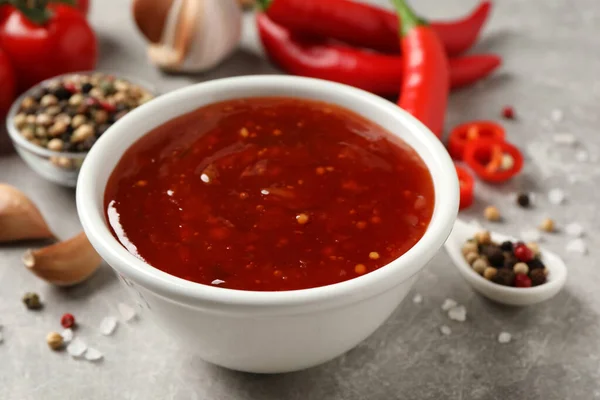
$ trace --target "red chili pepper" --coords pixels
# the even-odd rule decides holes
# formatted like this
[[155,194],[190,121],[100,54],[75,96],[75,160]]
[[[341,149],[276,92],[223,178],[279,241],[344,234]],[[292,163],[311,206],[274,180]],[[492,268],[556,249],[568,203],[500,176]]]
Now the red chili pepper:
[[[390,53],[396,53],[400,51],[397,39],[399,34],[398,16],[392,12],[366,4],[348,0],[259,0],[259,3],[273,21],[286,27],[295,32],[340,40],[354,46],[363,47]],[[480,31],[490,12],[491,6],[490,1],[484,1],[469,15],[460,20],[448,22],[431,23],[432,28],[439,34],[448,55],[455,55],[465,52],[474,44]]]
[[[291,74],[329,80],[346,84],[384,96],[397,95],[402,80],[403,58],[398,55],[386,55],[333,43],[320,39],[295,37],[286,29],[273,22],[264,14],[257,14],[257,22],[260,39],[269,58],[283,70]],[[502,63],[500,57],[488,54],[463,56],[449,60],[451,88],[458,88],[471,84],[487,76]]]
[[[524,161],[523,157],[519,149],[507,142],[493,139],[478,139],[467,143],[464,153],[464,161],[475,173],[478,176],[485,181],[497,183],[504,182],[515,176],[521,171]],[[509,165],[505,165],[505,156],[511,161]]]
[[489,138],[504,142],[505,136],[505,129],[500,125],[491,121],[472,121],[456,126],[450,133],[448,140],[448,150],[451,156],[457,160],[463,160],[465,146],[469,142],[473,140]]
[[61,325],[65,328],[72,328],[75,324],[75,319],[73,315],[69,313],[65,313],[61,318]]
[[458,176],[460,188],[460,200],[459,209],[462,210],[469,207],[473,204],[474,199],[474,195],[475,181],[473,177],[468,170],[460,166],[455,165],[456,171]]
[[441,139],[443,129],[449,90],[449,72],[448,61],[441,43],[435,32],[422,19],[418,18],[404,0],[392,0],[397,10],[402,26],[401,41],[402,51],[404,55],[404,74],[398,105],[418,119]]

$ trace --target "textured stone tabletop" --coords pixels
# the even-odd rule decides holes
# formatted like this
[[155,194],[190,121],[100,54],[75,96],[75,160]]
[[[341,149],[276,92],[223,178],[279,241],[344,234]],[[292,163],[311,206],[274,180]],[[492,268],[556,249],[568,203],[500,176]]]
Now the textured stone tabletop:
[[[497,204],[506,220],[492,228],[512,234],[537,226],[544,216],[554,217],[561,226],[576,221],[584,226],[590,253],[586,256],[569,254],[564,250],[569,239],[564,232],[546,236],[544,244],[564,257],[570,270],[566,287],[557,297],[540,305],[522,309],[500,307],[475,294],[461,278],[442,250],[422,273],[413,291],[382,329],[346,355],[317,368],[292,374],[263,376],[234,372],[208,365],[157,331],[144,315],[129,323],[120,323],[113,337],[100,336],[97,326],[106,315],[118,316],[117,304],[130,301],[106,264],[91,280],[66,291],[48,286],[23,269],[19,258],[28,245],[0,246],[0,317],[5,341],[0,344],[0,399],[22,400],[85,399],[311,400],[472,399],[600,399],[600,272],[596,261],[599,247],[600,157],[600,78],[600,47],[600,9],[596,0],[496,0],[496,7],[477,50],[498,52],[505,57],[503,71],[481,85],[452,94],[447,126],[471,119],[496,119],[503,104],[514,104],[519,119],[506,125],[509,138],[527,152],[527,166],[522,177],[506,186],[494,187],[479,184],[477,203],[463,218],[479,218],[485,205]],[[117,71],[155,82],[160,90],[166,91],[200,81],[242,74],[278,73],[261,55],[251,19],[246,19],[243,47],[219,68],[205,75],[180,77],[162,75],[145,61],[145,46],[132,24],[126,0],[95,0],[91,20],[101,40],[101,69]],[[1,140],[4,155],[0,156],[0,181],[15,185],[32,197],[59,236],[65,238],[79,232],[73,190],[61,188],[38,177],[9,148],[6,140]],[[76,335],[105,354],[102,363],[73,360],[68,354],[51,352],[44,341],[47,331],[59,329],[59,318],[65,311],[75,314],[82,324]],[[474,0],[417,1],[419,11],[431,17],[459,16],[476,4]],[[439,308],[445,298],[453,298],[468,308],[467,322],[452,322]],[[531,210],[517,209],[512,196],[521,188],[537,192],[537,205]],[[20,299],[25,291],[39,291],[47,307],[41,312],[27,312]],[[571,133],[579,139],[577,147],[561,148],[551,140],[555,133]],[[566,203],[555,207],[547,202],[547,191],[559,187],[567,193]],[[510,344],[499,344],[496,337],[503,330],[514,335]],[[439,332],[444,323],[453,331],[448,337]],[[420,305],[410,301],[417,292],[424,298]],[[565,117],[560,120],[554,110],[561,110]]]

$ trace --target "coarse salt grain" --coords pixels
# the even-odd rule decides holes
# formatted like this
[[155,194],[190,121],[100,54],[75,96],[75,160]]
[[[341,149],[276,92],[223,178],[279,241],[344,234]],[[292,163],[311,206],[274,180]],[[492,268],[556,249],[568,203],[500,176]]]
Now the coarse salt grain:
[[414,302],[412,303],[418,304],[422,303],[423,299],[423,298],[421,294],[415,294],[415,295],[412,300]]
[[66,349],[68,354],[75,358],[80,357],[84,354],[87,349],[87,345],[80,339],[76,338],[74,338],[69,344]]
[[103,358],[103,354],[99,351],[93,348],[88,348],[86,352],[85,353],[85,359],[89,361],[97,361],[102,359]]
[[555,134],[553,137],[554,142],[558,144],[567,145],[571,146],[577,143],[577,140],[575,136],[571,134],[567,133],[563,133],[559,134]]
[[498,342],[502,344],[505,344],[510,342],[512,338],[512,336],[510,333],[506,332],[501,332],[498,336]]
[[64,343],[68,343],[72,341],[73,339],[73,332],[71,328],[67,328],[61,333]]
[[445,299],[441,307],[443,309],[441,310],[447,311],[454,307],[456,307],[458,304],[455,300],[448,298],[446,299]]
[[440,328],[440,330],[442,334],[447,336],[451,334],[452,333],[451,329],[447,326],[446,325],[442,325]]
[[525,242],[539,242],[542,238],[541,233],[536,229],[529,229],[521,231],[521,239]]
[[564,115],[562,110],[558,109],[554,109],[551,113],[551,119],[552,121],[557,123],[562,121]]
[[119,303],[118,305],[118,309],[122,317],[125,322],[128,322],[132,320],[136,317],[136,312],[134,308],[128,305],[123,303]]
[[212,281],[211,284],[215,285],[219,285],[220,284],[225,283],[225,281],[218,279],[216,279]]
[[587,253],[587,246],[583,240],[579,238],[571,241],[567,244],[566,248],[567,252],[579,254],[584,255]]
[[102,335],[109,336],[113,334],[116,328],[117,324],[117,319],[111,316],[107,317],[106,317],[101,321],[99,329]]
[[451,308],[448,312],[448,317],[452,320],[460,322],[464,322],[466,320],[467,312],[465,307],[461,305],[462,306],[458,306]]
[[563,203],[565,199],[565,194],[563,190],[557,188],[550,190],[548,193],[548,199],[551,204],[555,205],[559,205]]
[[584,230],[583,226],[578,223],[570,223],[565,227],[565,231],[568,235],[576,237],[582,237],[584,232]]

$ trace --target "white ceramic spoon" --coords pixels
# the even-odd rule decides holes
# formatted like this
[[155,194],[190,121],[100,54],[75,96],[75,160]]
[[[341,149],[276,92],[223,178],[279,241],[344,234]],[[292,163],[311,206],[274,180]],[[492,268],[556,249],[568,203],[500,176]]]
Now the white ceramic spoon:
[[[452,232],[445,244],[445,248],[465,280],[478,292],[492,300],[504,304],[516,306],[523,306],[535,304],[549,299],[556,295],[562,288],[566,281],[567,269],[562,259],[557,255],[544,249],[540,249],[542,260],[549,271],[547,282],[539,286],[528,288],[517,288],[500,285],[487,280],[473,270],[463,257],[462,247],[467,240],[474,237],[477,232],[483,229],[457,219]],[[492,238],[495,242],[502,242],[507,240],[518,241],[514,238],[491,232]]]

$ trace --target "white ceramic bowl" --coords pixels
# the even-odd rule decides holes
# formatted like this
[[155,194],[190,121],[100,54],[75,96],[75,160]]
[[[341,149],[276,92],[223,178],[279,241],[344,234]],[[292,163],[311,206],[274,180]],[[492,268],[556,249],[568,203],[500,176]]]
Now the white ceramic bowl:
[[50,78],[41,82],[29,89],[14,101],[6,117],[6,126],[10,137],[17,152],[30,168],[41,176],[50,181],[63,186],[72,187],[76,186],[77,181],[81,166],[88,152],[70,152],[54,151],[37,145],[24,138],[14,124],[14,118],[18,113],[23,99],[31,94],[42,86],[47,84],[55,80],[75,75],[91,75],[98,72],[124,79],[134,84],[143,88],[152,94],[157,95],[153,86],[145,82],[115,73],[111,72],[93,71],[68,73]]
[[[99,254],[113,267],[154,319],[173,339],[208,362],[236,370],[263,373],[287,372],[311,367],[335,358],[354,347],[381,326],[403,299],[416,279],[417,274],[440,249],[450,232],[457,213],[459,197],[458,183],[453,163],[439,140],[422,124],[392,103],[366,92],[336,83],[306,78],[279,76],[254,76],[223,79],[195,85],[166,94],[136,109],[113,125],[92,148],[82,167],[77,187],[77,207],[84,230]],[[211,103],[232,99],[258,96],[289,96],[330,102],[347,108],[377,123],[412,146],[424,160],[432,175],[436,197],[431,223],[422,239],[403,256],[386,266],[363,276],[344,282],[322,287],[296,291],[270,292],[240,291],[197,284],[173,276],[152,267],[130,254],[111,234],[104,216],[103,197],[107,179],[126,149],[149,131],[173,118]]]
[[[545,249],[540,249],[543,262],[548,270],[548,281],[544,284],[529,288],[520,288],[503,286],[489,281],[474,271],[466,261],[462,253],[462,247],[467,240],[473,238],[477,232],[483,230],[480,227],[457,220],[450,236],[445,244],[445,248],[464,279],[479,293],[493,301],[507,305],[516,306],[526,306],[536,304],[554,297],[565,286],[567,275],[567,269],[562,259],[557,255]],[[492,240],[499,243],[509,240],[513,242],[519,241],[515,238],[492,232]]]

